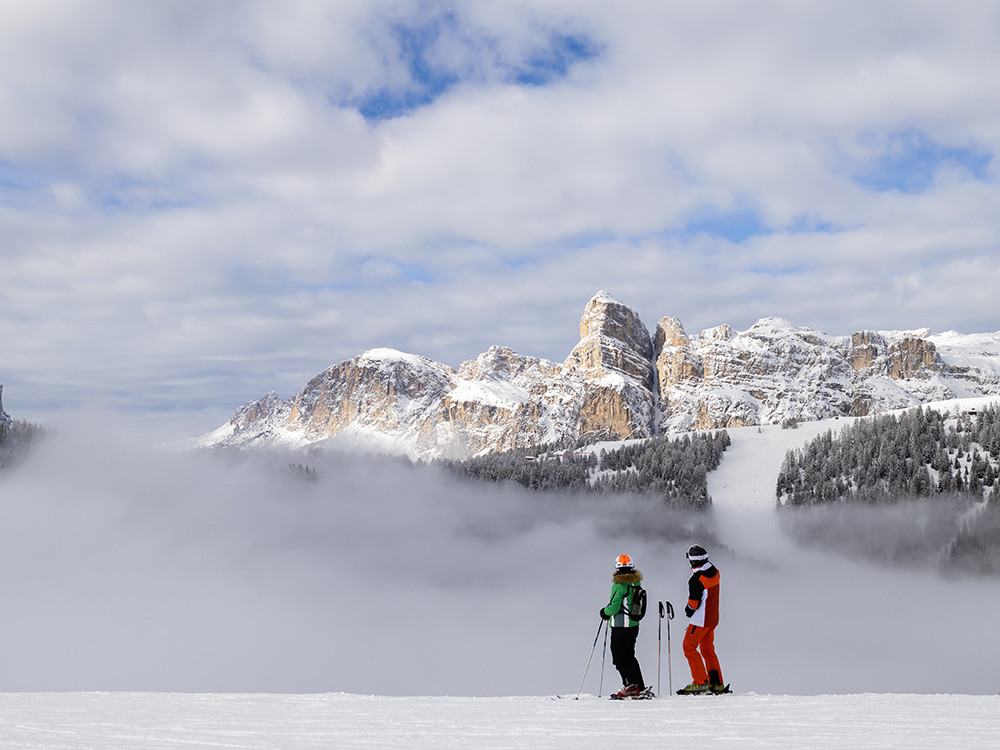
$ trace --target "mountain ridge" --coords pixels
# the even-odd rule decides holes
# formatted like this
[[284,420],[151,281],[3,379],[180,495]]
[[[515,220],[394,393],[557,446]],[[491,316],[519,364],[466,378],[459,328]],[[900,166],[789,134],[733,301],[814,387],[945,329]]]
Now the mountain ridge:
[[723,324],[689,336],[678,318],[662,317],[651,334],[634,310],[601,290],[584,306],[579,341],[562,363],[520,354],[509,347],[496,346],[455,368],[418,355],[380,347],[326,368],[287,401],[273,392],[241,406],[226,424],[194,441],[199,446],[309,445],[324,441],[343,441],[416,458],[457,458],[583,436],[606,439],[646,438],[656,434],[864,415],[933,401],[1000,394],[1000,333],[964,335],[951,331],[936,335],[925,329],[901,331],[862,330],[847,336],[832,336],[777,317],[764,317],[744,332]]

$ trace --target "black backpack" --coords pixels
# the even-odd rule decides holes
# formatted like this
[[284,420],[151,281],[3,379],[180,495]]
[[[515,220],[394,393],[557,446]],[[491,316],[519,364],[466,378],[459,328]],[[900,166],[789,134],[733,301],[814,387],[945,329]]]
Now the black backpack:
[[639,584],[633,584],[633,592],[630,607],[628,613],[631,620],[640,621],[644,617],[647,607],[647,591]]

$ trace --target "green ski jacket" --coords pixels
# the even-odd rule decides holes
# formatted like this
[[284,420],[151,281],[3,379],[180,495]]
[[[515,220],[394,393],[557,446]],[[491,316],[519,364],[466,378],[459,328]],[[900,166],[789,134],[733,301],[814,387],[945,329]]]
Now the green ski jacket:
[[638,589],[643,577],[639,570],[629,573],[618,573],[614,575],[609,604],[604,607],[604,613],[610,617],[610,627],[638,627],[639,621],[631,618],[628,613],[631,607],[633,597]]

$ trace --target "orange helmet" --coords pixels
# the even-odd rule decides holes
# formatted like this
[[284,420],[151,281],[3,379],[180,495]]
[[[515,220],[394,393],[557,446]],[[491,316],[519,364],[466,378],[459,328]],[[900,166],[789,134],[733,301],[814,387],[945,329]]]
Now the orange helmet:
[[633,568],[633,564],[631,559],[629,555],[625,554],[620,554],[617,558],[615,562],[615,569]]

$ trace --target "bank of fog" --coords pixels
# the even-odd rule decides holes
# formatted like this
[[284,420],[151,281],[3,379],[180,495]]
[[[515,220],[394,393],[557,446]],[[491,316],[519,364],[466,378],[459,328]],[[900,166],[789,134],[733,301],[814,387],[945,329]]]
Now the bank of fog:
[[655,499],[536,494],[518,488],[460,481],[427,467],[390,459],[330,453],[286,454],[173,453],[130,449],[87,431],[50,437],[21,465],[0,475],[0,555],[5,616],[0,621],[0,690],[98,690],[341,691],[404,694],[486,695],[561,692],[578,683],[610,585],[611,563],[618,553],[629,552],[656,587],[652,598],[683,598],[683,551],[690,542],[712,539],[711,516],[668,510]]
[[968,496],[944,495],[933,498],[903,497],[881,505],[846,502],[782,509],[778,515],[785,533],[802,545],[891,566],[935,570],[947,575],[1000,575],[1000,506],[994,501],[972,501]]

